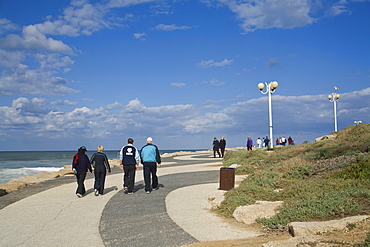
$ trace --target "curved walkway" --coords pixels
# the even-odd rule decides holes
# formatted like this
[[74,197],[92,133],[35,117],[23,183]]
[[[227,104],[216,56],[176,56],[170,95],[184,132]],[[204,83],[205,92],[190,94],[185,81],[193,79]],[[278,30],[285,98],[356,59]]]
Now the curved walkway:
[[[217,190],[218,182],[220,159],[213,159],[210,154],[195,154],[163,159],[163,164],[158,170],[160,189],[148,195],[143,190],[142,171],[137,172],[135,193],[131,195],[124,194],[122,190],[122,173],[113,174],[107,176],[105,195],[96,197],[91,189],[87,190],[87,195],[80,199],[75,196],[76,182],[68,183],[37,193],[8,205],[0,210],[0,246],[179,246],[205,240],[211,240],[255,237],[255,233],[247,232],[242,226],[232,227],[204,209],[204,203],[207,203],[207,194]],[[189,212],[193,212],[199,220],[203,216],[205,224],[200,224],[202,220],[189,226]],[[93,179],[89,179],[84,182],[87,188],[92,188]],[[218,239],[208,234],[213,231]],[[212,219],[217,219],[211,224],[206,223]],[[204,229],[203,233],[198,229]]]

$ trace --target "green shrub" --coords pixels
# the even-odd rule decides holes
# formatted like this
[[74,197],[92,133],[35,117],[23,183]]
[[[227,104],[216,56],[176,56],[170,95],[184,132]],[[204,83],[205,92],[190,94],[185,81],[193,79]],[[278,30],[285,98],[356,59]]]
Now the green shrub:
[[232,190],[225,193],[225,199],[217,209],[215,209],[218,213],[226,217],[231,218],[233,213],[238,206],[243,205],[247,205],[255,203],[254,199],[246,195],[243,191],[239,191],[235,189],[232,189]]
[[235,171],[236,174],[249,174],[254,172],[255,170],[254,166],[250,165],[243,165],[241,166],[236,168]]
[[217,211],[221,214],[226,217],[231,217],[235,209],[239,206],[252,204],[257,200],[273,200],[271,201],[279,200],[279,194],[274,191],[275,186],[281,181],[277,173],[273,172],[264,171],[262,170],[255,173],[243,180],[239,187],[233,189],[225,193],[225,199],[218,208]]
[[346,168],[346,170],[336,173],[330,176],[332,178],[354,179],[370,179],[370,158],[357,158],[355,164]]
[[303,179],[310,176],[314,170],[314,166],[310,164],[309,165],[299,166],[295,166],[293,167],[285,173],[283,177],[289,179],[297,180],[298,179]]
[[369,182],[360,184],[355,180],[346,180],[338,179],[334,180],[316,179],[317,180],[305,181],[301,181],[296,183],[282,192],[282,196],[284,203],[284,205],[280,212],[270,219],[259,219],[258,221],[268,227],[273,227],[277,225],[285,225],[290,222],[295,221],[301,221],[324,220],[333,219],[350,215],[355,215],[369,210],[368,205],[369,205],[370,191],[369,193],[370,184]]

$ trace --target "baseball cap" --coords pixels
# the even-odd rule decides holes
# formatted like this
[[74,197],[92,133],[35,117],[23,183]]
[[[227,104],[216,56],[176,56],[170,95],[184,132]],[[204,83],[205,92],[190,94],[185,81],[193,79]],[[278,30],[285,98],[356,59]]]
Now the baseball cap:
[[153,141],[151,137],[148,137],[147,140],[147,142],[152,142]]
[[80,149],[82,150],[86,150],[86,147],[85,146],[81,146]]

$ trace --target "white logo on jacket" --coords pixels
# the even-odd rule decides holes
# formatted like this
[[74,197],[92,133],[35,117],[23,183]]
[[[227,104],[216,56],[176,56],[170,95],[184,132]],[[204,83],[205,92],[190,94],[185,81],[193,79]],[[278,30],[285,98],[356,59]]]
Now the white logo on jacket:
[[133,149],[131,148],[127,148],[126,156],[127,155],[128,155],[132,156],[133,154]]

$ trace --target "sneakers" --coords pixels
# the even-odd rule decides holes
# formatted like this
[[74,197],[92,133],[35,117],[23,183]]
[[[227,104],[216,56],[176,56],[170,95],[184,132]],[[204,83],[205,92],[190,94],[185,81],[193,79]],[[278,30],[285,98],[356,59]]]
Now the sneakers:
[[128,187],[124,187],[123,189],[125,192],[128,191]]
[[155,188],[151,189],[154,191],[159,189],[159,187],[157,187]]
[[133,192],[129,192],[126,194],[131,195],[133,194]]
[[75,194],[78,196],[76,197],[82,198],[82,195],[79,193]]
[[151,192],[150,191],[146,191],[146,194],[150,194]]
[[94,190],[95,196],[98,196],[99,195],[99,191],[96,189]]

